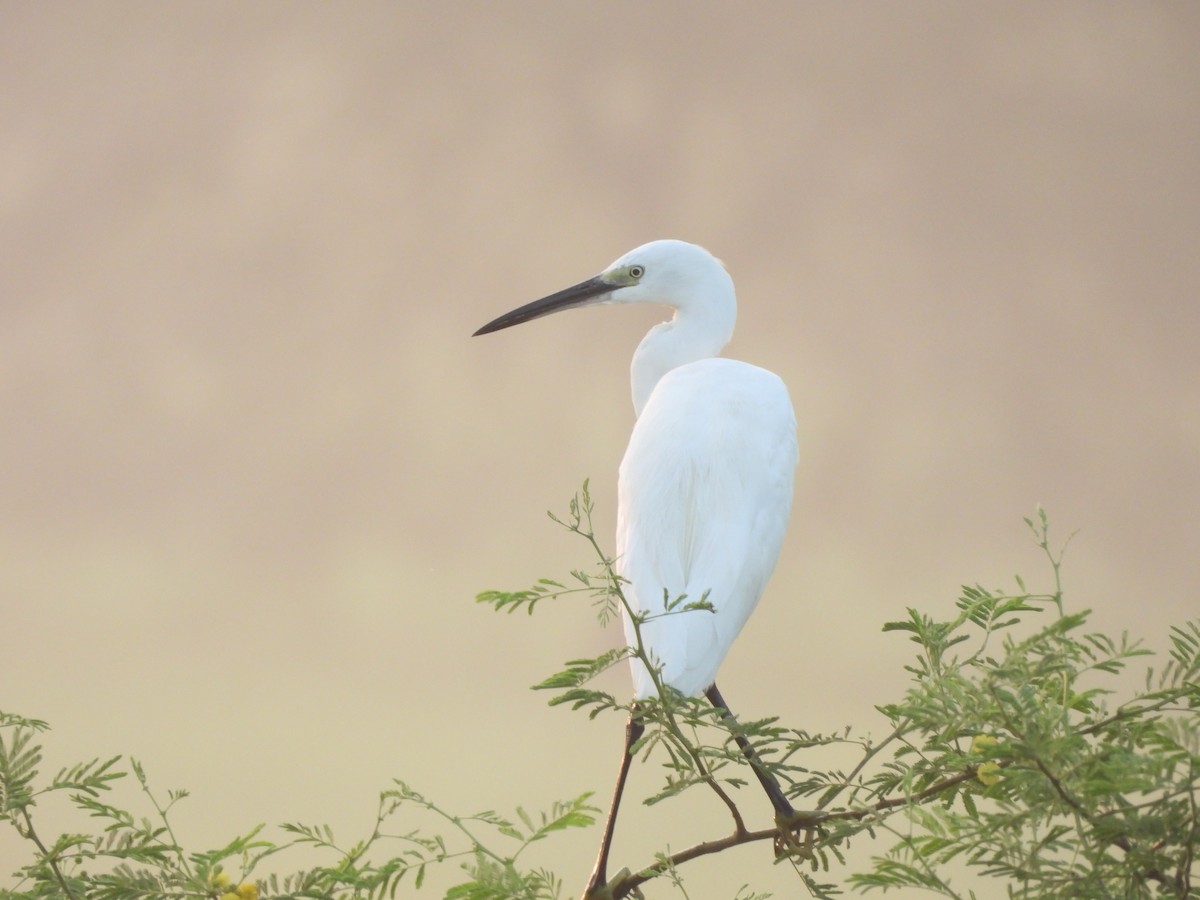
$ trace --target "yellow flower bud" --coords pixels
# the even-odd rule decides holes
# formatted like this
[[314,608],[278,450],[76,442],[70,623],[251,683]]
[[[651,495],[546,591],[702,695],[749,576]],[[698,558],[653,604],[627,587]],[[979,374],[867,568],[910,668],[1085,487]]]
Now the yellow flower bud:
[[259,891],[256,883],[250,882],[241,884],[237,889],[237,897],[241,900],[259,900]]
[[976,770],[976,777],[980,782],[986,786],[995,785],[1001,778],[1001,768],[999,764],[995,762],[989,761],[979,765]]
[[212,883],[218,888],[223,888],[230,884],[231,880],[230,876],[225,871],[218,871],[212,878]]
[[231,891],[222,894],[219,900],[242,900],[237,893]]
[[997,746],[999,742],[995,737],[988,735],[978,735],[973,739],[970,752],[977,754],[981,754],[985,753],[991,748]]

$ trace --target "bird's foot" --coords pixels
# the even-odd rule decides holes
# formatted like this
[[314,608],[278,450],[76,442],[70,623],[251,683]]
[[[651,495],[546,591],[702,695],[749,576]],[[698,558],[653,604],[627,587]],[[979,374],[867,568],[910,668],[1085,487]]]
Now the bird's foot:
[[813,847],[820,828],[820,823],[827,818],[827,813],[816,811],[790,810],[777,812],[775,819],[778,830],[774,840],[774,849],[776,858],[793,857],[809,860],[813,858]]

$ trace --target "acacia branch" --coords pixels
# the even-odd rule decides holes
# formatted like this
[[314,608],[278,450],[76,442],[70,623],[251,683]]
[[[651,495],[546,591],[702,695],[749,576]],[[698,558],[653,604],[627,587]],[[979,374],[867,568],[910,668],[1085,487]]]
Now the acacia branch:
[[[659,861],[629,876],[613,887],[612,896],[619,900],[641,885],[688,861],[727,850],[740,845],[778,838],[781,832],[777,827],[765,830],[737,832],[722,838],[702,842]],[[800,826],[809,830],[814,830],[827,823],[838,821],[857,821],[904,806],[919,804],[976,777],[978,766],[973,766],[908,796],[883,799],[862,809],[825,813],[813,813],[811,823]],[[1000,767],[1008,765],[1005,761]]]
[[[1067,790],[1062,782],[1039,757],[1035,756],[1030,759],[1055,792],[1074,813],[1095,829],[1098,818]],[[1117,834],[1109,838],[1108,842],[1130,855],[1136,848],[1134,843],[1127,835]],[[1167,875],[1157,868],[1144,870],[1144,876],[1161,884],[1167,884],[1170,880]],[[1027,741],[1023,733],[1015,727],[1007,713],[1002,713],[1011,732],[1020,740]],[[1079,730],[1080,735],[1088,732]]]
[[[58,865],[56,855],[51,853],[46,847],[35,830],[28,807],[19,810],[26,825],[24,836],[30,839],[42,854],[62,889],[69,900],[75,900],[75,896]],[[18,829],[19,835],[22,830]]]
[[[643,884],[686,862],[745,844],[776,839],[781,832],[778,828],[737,832],[722,838],[702,842],[672,855],[641,870],[613,886],[612,896],[619,900]],[[902,807],[919,805],[977,777],[979,766],[972,766],[954,775],[949,776],[911,795],[882,799],[862,809],[814,814],[809,829],[815,829],[826,824],[839,821],[858,821]],[[1133,843],[1125,835],[1118,835],[1110,842],[1127,853],[1135,850]],[[1155,868],[1144,873],[1147,878],[1165,884],[1171,880],[1163,873]],[[1045,775],[1059,791],[1060,786],[1052,775],[1039,765]],[[1064,798],[1090,821],[1089,817],[1064,792]],[[997,764],[1000,769],[1008,768],[1014,761],[1006,760]]]
[[621,585],[622,580],[615,570],[612,562],[602,551],[591,527],[590,504],[585,494],[583,512],[587,522],[587,529],[579,527],[582,521],[571,527],[572,531],[585,537],[599,557],[605,576],[609,583],[608,593],[610,597],[615,596],[634,632],[633,656],[645,666],[660,700],[660,707],[664,714],[661,724],[691,759],[702,780],[712,789],[728,809],[734,824],[735,836],[746,833],[743,817],[733,800],[709,771],[696,747],[684,735],[675,716],[673,706],[664,700],[668,695],[667,687],[662,679],[661,666],[654,663],[645,647],[641,629],[643,614],[635,611],[626,597]]

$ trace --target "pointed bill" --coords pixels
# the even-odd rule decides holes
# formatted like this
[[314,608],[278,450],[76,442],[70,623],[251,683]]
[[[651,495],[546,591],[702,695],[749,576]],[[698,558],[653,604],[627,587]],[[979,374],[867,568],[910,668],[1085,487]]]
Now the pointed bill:
[[601,276],[597,276],[520,307],[502,315],[478,329],[473,336],[491,333],[563,310],[583,306],[617,289],[620,285],[603,280]]

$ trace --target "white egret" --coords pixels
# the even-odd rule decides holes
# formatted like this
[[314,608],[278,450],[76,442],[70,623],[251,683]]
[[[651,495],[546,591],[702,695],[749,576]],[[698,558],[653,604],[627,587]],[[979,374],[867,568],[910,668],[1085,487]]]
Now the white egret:
[[[703,695],[730,716],[715,683],[718,668],[755,607],[774,568],[789,517],[797,453],[796,424],[786,386],[775,374],[747,363],[717,357],[732,335],[737,312],[734,284],[722,264],[703,248],[677,240],[659,240],[637,247],[592,278],[502,315],[474,333],[486,334],[565,309],[601,304],[643,303],[673,307],[674,317],[650,329],[634,353],[631,369],[633,403],[637,419],[619,472],[616,570],[627,582],[626,599],[637,612],[660,615],[668,598],[708,599],[715,611],[696,610],[656,617],[640,626],[642,644],[660,670],[662,682],[689,696]],[[625,748],[598,858],[585,897],[605,896],[607,857],[633,745],[644,730],[635,712],[627,728]],[[738,740],[772,801],[781,830],[795,825],[799,818],[773,778],[758,765],[747,741]],[[643,663],[632,660],[635,699],[654,697],[655,684]],[[625,615],[626,639],[633,645],[636,634]]]

